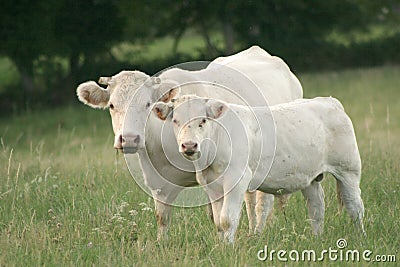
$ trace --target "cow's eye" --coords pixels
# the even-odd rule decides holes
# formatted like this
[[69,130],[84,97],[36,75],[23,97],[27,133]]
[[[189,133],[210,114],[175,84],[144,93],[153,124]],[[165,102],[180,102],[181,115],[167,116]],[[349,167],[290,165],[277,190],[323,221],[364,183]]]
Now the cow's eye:
[[174,119],[171,121],[175,124],[177,124],[177,120],[175,119]]
[[151,104],[149,101],[146,105],[146,108],[149,108]]
[[114,109],[114,105],[111,103],[110,103],[109,107],[111,110]]

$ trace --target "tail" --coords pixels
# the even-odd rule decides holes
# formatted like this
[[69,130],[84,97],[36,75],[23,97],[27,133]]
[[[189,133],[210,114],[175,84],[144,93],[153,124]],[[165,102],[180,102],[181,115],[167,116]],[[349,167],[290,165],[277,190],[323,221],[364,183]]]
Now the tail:
[[342,197],[341,187],[339,183],[339,180],[336,179],[336,187],[337,197],[339,205],[338,211],[339,215],[342,211],[344,206],[344,203]]

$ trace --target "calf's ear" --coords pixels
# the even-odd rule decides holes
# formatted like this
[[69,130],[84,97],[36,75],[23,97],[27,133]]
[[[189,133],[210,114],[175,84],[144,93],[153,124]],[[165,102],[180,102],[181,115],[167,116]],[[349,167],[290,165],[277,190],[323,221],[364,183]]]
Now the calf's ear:
[[154,105],[152,110],[158,118],[162,120],[166,120],[168,116],[172,111],[173,110],[172,106],[169,105],[163,102],[158,102],[155,104]]
[[211,99],[206,102],[206,113],[207,117],[215,119],[221,118],[226,112],[226,111],[228,108],[226,104],[220,101],[214,100],[215,99]]
[[110,95],[109,91],[104,89],[98,85],[98,84],[93,81],[89,81],[79,85],[77,89],[77,95],[79,100],[83,103],[94,108],[105,108],[107,107],[110,96]]

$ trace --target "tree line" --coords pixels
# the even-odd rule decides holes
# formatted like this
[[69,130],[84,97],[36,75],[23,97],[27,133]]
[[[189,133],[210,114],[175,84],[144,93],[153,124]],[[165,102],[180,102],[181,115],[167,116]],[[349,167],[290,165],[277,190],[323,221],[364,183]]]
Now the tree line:
[[[0,56],[10,59],[18,74],[18,81],[0,90],[1,108],[9,111],[12,106],[43,104],[58,104],[71,101],[74,97],[74,90],[79,82],[89,79],[95,79],[102,74],[112,74],[122,69],[139,69],[150,73],[154,73],[169,65],[189,60],[209,60],[221,55],[228,55],[255,44],[260,45],[271,53],[285,59],[295,72],[400,62],[399,44],[400,40],[400,2],[396,0],[345,0],[341,1],[333,0],[316,1],[308,0],[287,1],[279,0],[256,0],[240,1],[210,0],[184,1],[162,0],[157,1],[141,0],[132,1],[126,0],[114,1],[100,0],[60,1],[40,0],[6,0],[0,2]],[[130,54],[118,59],[111,52],[112,48],[123,42],[145,46],[167,36],[173,39],[173,44],[164,57],[150,60],[134,60]],[[201,37],[205,45],[196,56],[180,53],[178,49],[180,43],[188,33]],[[216,35],[221,37],[219,41],[214,40]]]

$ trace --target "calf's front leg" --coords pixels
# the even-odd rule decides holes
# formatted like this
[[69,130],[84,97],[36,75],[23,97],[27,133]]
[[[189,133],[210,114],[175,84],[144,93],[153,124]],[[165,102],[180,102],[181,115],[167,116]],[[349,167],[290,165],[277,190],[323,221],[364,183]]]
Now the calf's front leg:
[[239,181],[235,181],[235,180],[228,176],[223,176],[223,181],[224,199],[220,216],[220,224],[222,229],[224,233],[224,241],[231,243],[233,243],[236,231],[238,226],[241,213],[242,206],[244,199],[245,192],[247,191],[248,186],[251,179],[251,172],[248,168]]

